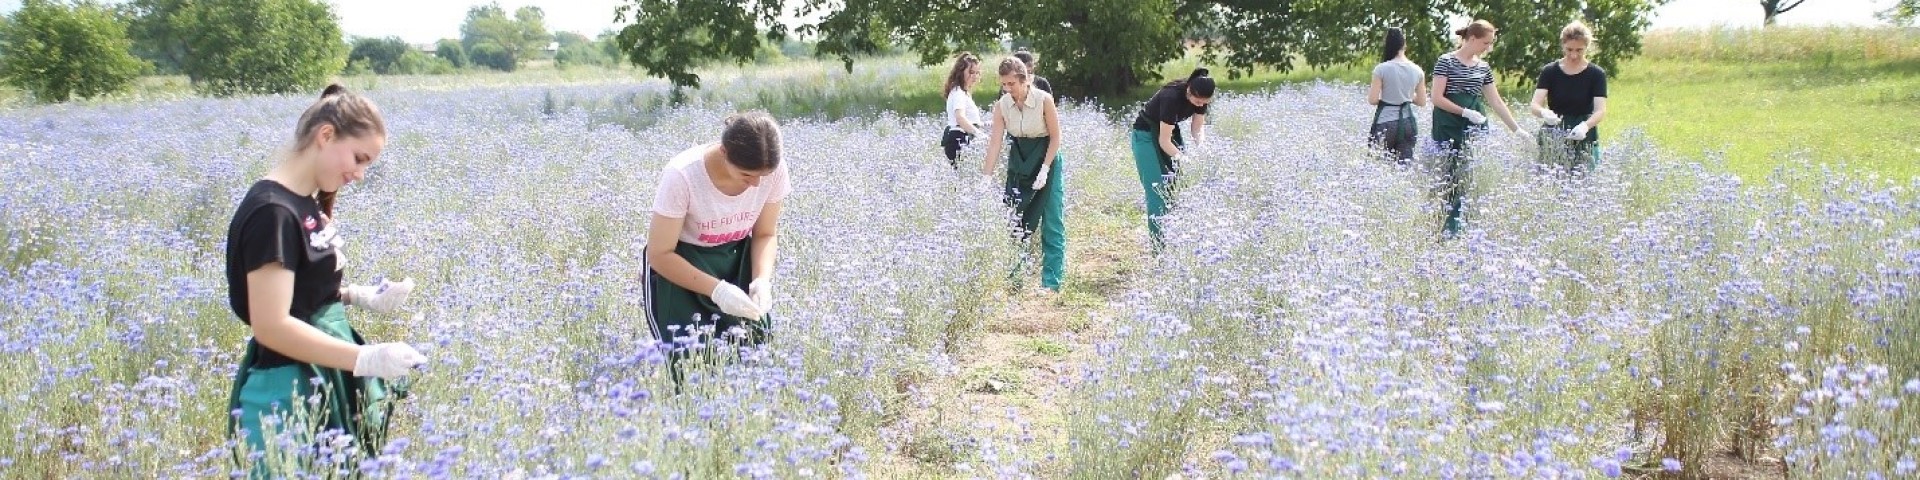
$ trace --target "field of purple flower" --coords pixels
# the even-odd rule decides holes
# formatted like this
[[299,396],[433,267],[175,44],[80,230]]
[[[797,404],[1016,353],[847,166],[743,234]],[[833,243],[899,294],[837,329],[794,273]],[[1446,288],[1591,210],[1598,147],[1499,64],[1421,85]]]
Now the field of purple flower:
[[[385,454],[353,463],[372,477],[547,478],[892,477],[901,456],[923,463],[912,474],[953,477],[1167,478],[1252,476],[1297,478],[1702,476],[1726,458],[1819,478],[1912,477],[1920,438],[1920,300],[1906,285],[1920,275],[1920,204],[1911,185],[1876,184],[1806,166],[1781,171],[1771,183],[1744,185],[1715,166],[1676,162],[1630,131],[1610,138],[1601,172],[1583,180],[1537,171],[1529,141],[1495,135],[1475,166],[1470,229],[1458,241],[1436,242],[1437,210],[1427,175],[1376,161],[1365,148],[1358,87],[1311,85],[1223,98],[1214,110],[1211,141],[1188,165],[1163,254],[1135,261],[1107,299],[1064,296],[1099,339],[1046,418],[1010,418],[1013,428],[968,430],[981,417],[1020,417],[1021,412],[972,408],[929,387],[975,371],[961,364],[991,324],[1026,318],[1005,277],[1017,260],[993,183],[938,162],[934,119],[883,114],[866,119],[787,121],[786,140],[796,188],[783,223],[780,299],[771,347],[673,395],[645,326],[635,280],[655,172],[673,152],[715,136],[722,108],[636,105],[637,86],[596,85],[378,93],[393,133],[380,164],[340,202],[350,280],[409,275],[422,285],[402,314],[354,317],[370,338],[412,341],[433,360],[402,404]],[[220,253],[227,216],[309,99],[301,97],[33,108],[0,112],[0,325],[0,477],[225,477],[234,470],[223,428],[227,392],[246,329],[227,311]],[[1065,114],[1071,242],[1106,242],[1085,235],[1145,236],[1122,124],[1096,108],[1068,107]],[[343,463],[329,454],[309,472],[322,477]],[[907,451],[938,442],[938,459]]]

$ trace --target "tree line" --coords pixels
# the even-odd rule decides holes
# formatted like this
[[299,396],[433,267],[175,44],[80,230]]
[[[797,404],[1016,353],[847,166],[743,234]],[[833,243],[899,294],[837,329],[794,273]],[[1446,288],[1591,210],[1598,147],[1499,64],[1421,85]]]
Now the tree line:
[[24,0],[20,9],[0,20],[0,80],[50,103],[99,96],[127,90],[138,77],[149,74],[185,75],[198,93],[217,96],[284,93],[317,89],[336,74],[442,74],[477,68],[512,71],[534,60],[551,60],[560,65],[617,65],[619,50],[613,46],[611,31],[593,39],[573,32],[548,32],[542,9],[522,6],[510,15],[496,3],[469,8],[461,28],[461,38],[438,41],[430,54],[396,37],[345,39],[331,6],[320,0],[132,0],[111,6],[90,0]]
[[[700,86],[695,69],[712,63],[764,61],[770,57],[804,55],[836,58],[850,71],[858,57],[903,53],[915,55],[922,64],[944,63],[958,50],[994,50],[1004,43],[1030,47],[1043,54],[1039,70],[1072,96],[1110,96],[1159,79],[1159,66],[1190,54],[1232,78],[1262,69],[1322,68],[1370,62],[1386,26],[1406,31],[1410,57],[1429,60],[1453,47],[1450,27],[1464,19],[1486,19],[1499,26],[1503,40],[1489,62],[1505,76],[1524,76],[1560,55],[1555,35],[1569,20],[1583,20],[1596,31],[1595,63],[1616,73],[1637,52],[1652,9],[1669,0],[739,0],[626,0],[610,14],[621,29],[590,38],[574,32],[548,32],[542,9],[526,6],[509,13],[496,3],[469,8],[458,39],[441,39],[429,54],[395,37],[344,39],[332,8],[322,0],[131,0],[110,7],[93,0],[24,0],[21,9],[0,19],[0,79],[47,102],[125,91],[141,74],[186,74],[196,91],[210,95],[289,92],[316,88],[338,73],[417,74],[450,73],[473,68],[512,71],[535,59],[550,59],[560,66],[629,64],[681,87]],[[1920,0],[1897,0],[1881,17],[1905,25],[1920,17]],[[1808,0],[1758,0],[1770,25],[1775,16],[1802,6]]]

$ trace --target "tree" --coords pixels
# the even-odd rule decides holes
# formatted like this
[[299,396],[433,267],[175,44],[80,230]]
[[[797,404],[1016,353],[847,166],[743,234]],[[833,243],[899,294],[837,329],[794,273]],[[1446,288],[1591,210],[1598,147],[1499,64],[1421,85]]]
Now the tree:
[[354,39],[348,58],[349,64],[361,63],[376,74],[388,74],[399,73],[395,67],[407,53],[413,51],[412,47],[399,37],[392,36],[383,38],[369,38],[363,37]]
[[517,45],[520,49],[514,52],[516,60],[525,61],[541,55],[553,40],[553,36],[546,30],[544,23],[544,11],[537,6],[525,6],[516,10],[515,19],[519,29],[520,38]]
[[[620,30],[619,43],[629,62],[680,86],[698,86],[698,77],[689,70],[711,61],[750,61],[760,37],[775,43],[785,39],[788,33],[780,18],[818,18],[793,30],[817,40],[815,54],[839,58],[849,70],[854,59],[897,45],[917,54],[922,64],[945,63],[955,51],[993,45],[1006,38],[1030,45],[1043,56],[1039,70],[1069,94],[1111,95],[1160,78],[1160,66],[1187,53],[1187,39],[1200,45],[1201,60],[1231,78],[1265,66],[1288,70],[1302,65],[1316,68],[1374,61],[1386,26],[1401,26],[1408,32],[1410,53],[1426,62],[1453,46],[1450,24],[1475,14],[1527,27],[1513,31],[1533,43],[1555,37],[1567,20],[1585,17],[1595,21],[1604,48],[1622,58],[1636,51],[1646,15],[1659,0],[1573,0],[1468,2],[1464,0],[1053,0],[1036,4],[1029,0],[972,0],[961,2],[924,2],[916,0],[802,0],[786,13],[780,0],[626,0],[616,11],[616,22],[633,22]],[[1548,41],[1509,58],[1493,57],[1501,68],[1516,71],[1535,67],[1546,58],[1538,53],[1557,49],[1557,42]]]
[[559,32],[554,35],[558,47],[554,59],[557,66],[570,66],[581,65],[604,66],[614,63],[614,58],[606,54],[605,47],[598,41],[574,32]]
[[1912,24],[1916,19],[1920,19],[1920,0],[1897,0],[1892,6],[1876,15],[1882,20],[1898,26]]
[[[647,70],[649,74],[666,78],[676,87],[699,86],[699,76],[690,72],[691,68],[709,61],[727,59],[742,63],[751,59],[757,47],[760,28],[766,28],[768,39],[783,39],[787,28],[778,20],[782,5],[780,0],[658,0],[631,0],[633,4],[623,4],[615,9],[615,23],[634,22],[620,30],[615,38],[629,62]],[[847,9],[853,9],[872,0],[848,0]]]
[[472,65],[486,67],[496,70],[509,72],[517,69],[517,63],[510,52],[497,44],[491,43],[481,43],[469,50],[468,57]]
[[1764,25],[1770,26],[1774,24],[1777,16],[1788,12],[1805,3],[1806,0],[1761,0],[1759,1],[1764,13]]
[[447,60],[436,56],[430,55],[418,50],[408,49],[394,62],[391,72],[397,74],[417,75],[422,74],[438,75],[456,73],[456,68]]
[[195,0],[173,12],[166,21],[173,35],[181,41],[187,55],[181,67],[198,90],[206,94],[223,96],[250,93],[281,93],[317,89],[345,66],[348,51],[335,17],[327,3],[314,0]]
[[186,44],[176,32],[172,22],[175,14],[187,4],[187,0],[132,0],[122,5],[121,14],[127,18],[129,36],[133,43],[132,53],[152,63],[159,71],[167,73],[179,73],[190,53],[186,48]]
[[[544,51],[551,39],[544,26],[544,12],[537,7],[523,7],[517,10],[513,18],[509,18],[504,10],[497,3],[470,7],[467,18],[461,28],[461,43],[471,63],[509,72]],[[499,51],[488,49],[488,55],[503,54],[504,59],[490,57],[489,61],[482,61],[479,57],[479,47],[490,45]]]
[[75,97],[88,98],[126,90],[147,66],[131,53],[126,27],[111,9],[89,2],[69,4],[46,0],[25,0],[17,11],[0,23],[0,77],[8,84],[28,91],[42,101],[63,102]]
[[1562,56],[1560,38],[1561,29],[1574,19],[1582,20],[1594,30],[1595,37],[1589,59],[1611,74],[1618,74],[1623,60],[1638,54],[1641,48],[1638,34],[1648,26],[1648,14],[1656,4],[1643,0],[1588,0],[1584,6],[1580,0],[1493,0],[1483,2],[1467,12],[1475,18],[1489,20],[1499,28],[1501,39],[1487,59],[1492,67],[1501,73],[1501,86],[1527,85],[1529,90],[1543,66]]
[[452,39],[443,39],[438,41],[435,48],[435,56],[446,61],[455,68],[466,68],[469,64],[469,60],[464,47],[460,41]]

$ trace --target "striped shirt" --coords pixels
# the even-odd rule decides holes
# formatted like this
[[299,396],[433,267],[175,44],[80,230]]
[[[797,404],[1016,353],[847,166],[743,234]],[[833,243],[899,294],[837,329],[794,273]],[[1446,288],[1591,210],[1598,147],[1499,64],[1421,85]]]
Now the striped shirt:
[[1433,76],[1438,77],[1445,77],[1447,81],[1446,90],[1443,95],[1459,94],[1480,95],[1484,87],[1494,83],[1490,66],[1484,61],[1480,61],[1471,66],[1466,65],[1452,53],[1448,53],[1439,59],[1433,69]]

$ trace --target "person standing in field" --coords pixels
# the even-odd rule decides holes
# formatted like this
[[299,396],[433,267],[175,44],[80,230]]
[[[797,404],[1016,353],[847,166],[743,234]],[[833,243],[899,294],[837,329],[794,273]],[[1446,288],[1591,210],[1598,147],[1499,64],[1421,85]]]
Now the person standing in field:
[[991,176],[994,172],[1005,138],[1011,138],[1005,185],[1007,202],[1017,212],[1022,241],[1026,240],[1035,230],[1040,230],[1042,249],[1042,287],[1053,292],[1059,292],[1064,274],[1065,251],[1064,198],[1062,175],[1063,162],[1060,153],[1062,139],[1057,107],[1051,94],[1033,84],[1025,62],[1016,58],[1007,58],[998,65],[999,82],[1004,93],[992,108],[995,117],[982,173]]
[[982,112],[971,96],[971,91],[981,77],[980,59],[970,52],[962,52],[957,55],[944,84],[946,128],[941,139],[941,144],[951,166],[957,169],[959,152],[981,133]]
[[[229,431],[247,451],[239,464],[253,461],[252,478],[276,477],[292,466],[264,461],[269,438],[286,433],[299,443],[315,442],[321,431],[334,430],[350,436],[365,454],[377,454],[385,435],[387,415],[372,407],[392,393],[384,381],[403,377],[428,360],[408,343],[368,344],[346,319],[345,305],[390,313],[406,301],[414,285],[411,280],[342,286],[347,259],[332,214],[339,189],[362,179],[385,146],[386,132],[381,114],[371,101],[333,84],[299,117],[293,145],[266,177],[254,183],[237,207],[229,225],[225,256],[230,308],[253,333],[240,362],[229,401]],[[302,424],[301,418],[313,421],[313,431],[267,431]]]
[[1405,56],[1405,35],[1399,27],[1388,28],[1384,41],[1381,62],[1373,69],[1367,104],[1375,106],[1370,132],[1371,144],[1385,151],[1401,165],[1408,165],[1413,158],[1417,141],[1417,123],[1413,106],[1424,107],[1428,105],[1424,71]]
[[[691,147],[668,161],[659,177],[645,251],[642,280],[650,327],[660,342],[680,346],[690,340],[704,345],[718,335],[737,345],[758,345],[764,343],[771,322],[768,312],[773,308],[772,277],[776,260],[781,201],[790,193],[788,170],[781,157],[781,134],[776,121],[765,113],[751,112],[727,117],[718,142]],[[678,364],[693,353],[676,348],[668,367],[676,383],[685,379]]]
[[1575,21],[1565,27],[1559,35],[1564,58],[1545,65],[1540,72],[1530,106],[1533,113],[1543,119],[1543,131],[1540,136],[1541,155],[1549,160],[1563,160],[1569,169],[1591,171],[1600,161],[1600,151],[1597,144],[1597,127],[1606,115],[1607,75],[1600,66],[1591,64],[1586,56],[1594,49],[1592,32],[1583,22]]
[[1491,105],[1511,132],[1526,136],[1514,121],[1510,110],[1498,92],[1497,83],[1490,66],[1483,57],[1492,47],[1497,38],[1497,29],[1486,20],[1477,20],[1455,32],[1461,41],[1458,49],[1439,58],[1433,70],[1433,92],[1440,95],[1434,98],[1432,139],[1444,153],[1443,164],[1439,166],[1442,194],[1447,204],[1442,234],[1450,238],[1462,230],[1465,191],[1469,182],[1471,141],[1485,132],[1485,109]]
[[1208,107],[1215,92],[1215,82],[1204,67],[1194,70],[1189,77],[1169,83],[1161,88],[1147,101],[1134,122],[1131,143],[1137,170],[1145,195],[1150,240],[1156,252],[1163,244],[1160,219],[1166,212],[1166,201],[1163,194],[1173,179],[1184,156],[1183,149],[1185,145],[1179,123],[1190,120],[1195,145],[1204,144],[1204,131]]

